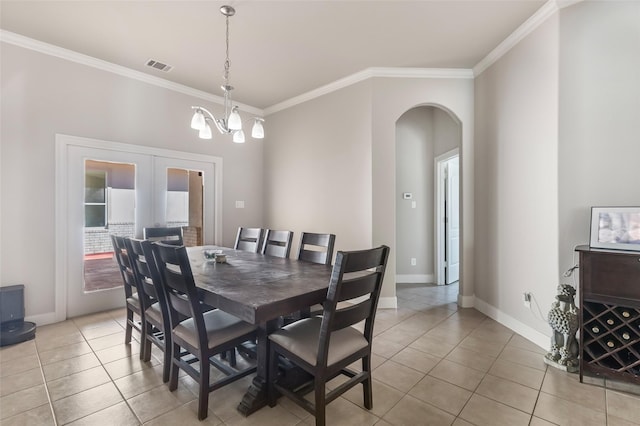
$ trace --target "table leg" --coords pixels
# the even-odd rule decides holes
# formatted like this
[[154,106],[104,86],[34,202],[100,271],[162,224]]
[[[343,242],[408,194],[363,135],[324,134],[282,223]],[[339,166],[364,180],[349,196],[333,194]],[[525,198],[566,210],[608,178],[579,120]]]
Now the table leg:
[[257,345],[256,349],[257,365],[257,373],[251,384],[237,408],[242,415],[247,416],[267,405],[268,402],[267,397],[268,369],[269,362],[268,355],[268,335],[277,328],[277,319],[269,321],[265,324],[260,324],[257,333]]

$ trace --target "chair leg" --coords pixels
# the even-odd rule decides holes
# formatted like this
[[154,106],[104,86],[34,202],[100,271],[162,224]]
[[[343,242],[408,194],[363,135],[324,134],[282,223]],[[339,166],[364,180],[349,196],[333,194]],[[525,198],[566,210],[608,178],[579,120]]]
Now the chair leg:
[[233,349],[229,350],[229,362],[230,366],[235,367],[236,367],[237,360],[236,359],[236,351],[234,347]]
[[134,312],[130,309],[127,308],[127,321],[125,335],[125,344],[131,344],[132,330],[133,316]]
[[170,371],[169,390],[173,391],[177,389],[179,368],[177,362],[180,358],[180,346],[176,344],[172,344],[171,347],[172,347],[171,352],[172,361],[170,365]]
[[373,407],[372,392],[371,369],[371,360],[370,356],[366,356],[362,358],[362,366],[363,372],[367,372],[367,378],[363,382],[363,388],[364,406],[370,411]]
[[325,379],[319,379],[316,375],[315,382],[315,412],[316,426],[325,426],[326,421],[325,412],[326,401],[325,386]]
[[172,363],[171,352],[172,354],[171,347],[171,342],[167,342],[167,334],[165,333],[164,349],[163,364],[163,382],[166,383],[170,380],[170,372]]
[[153,326],[150,324],[145,322],[141,330],[142,330],[141,335],[141,359],[146,362],[150,361],[151,355],[151,342],[148,337],[148,336],[152,335],[153,331]]
[[210,365],[207,357],[200,353],[200,371],[199,384],[198,407],[198,420],[204,420],[208,415],[208,409],[209,387],[209,379]]

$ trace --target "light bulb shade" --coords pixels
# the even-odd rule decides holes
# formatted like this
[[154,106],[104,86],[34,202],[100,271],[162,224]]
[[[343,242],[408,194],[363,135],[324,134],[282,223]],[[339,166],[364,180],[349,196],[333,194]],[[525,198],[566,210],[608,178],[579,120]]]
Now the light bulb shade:
[[242,125],[241,118],[237,110],[237,107],[234,107],[228,118],[228,129],[231,130],[240,130],[242,129]]
[[233,142],[236,143],[245,143],[245,136],[243,130],[238,130],[233,133]]
[[255,119],[252,129],[252,133],[251,134],[253,138],[259,139],[263,139],[264,137],[264,130],[263,126],[262,121],[261,119]]
[[206,125],[206,121],[204,115],[201,110],[196,110],[196,111],[193,116],[191,122],[191,128],[197,130],[202,130],[204,129]]
[[199,137],[202,139],[212,139],[212,134],[211,127],[206,123],[205,123],[203,128],[199,130]]

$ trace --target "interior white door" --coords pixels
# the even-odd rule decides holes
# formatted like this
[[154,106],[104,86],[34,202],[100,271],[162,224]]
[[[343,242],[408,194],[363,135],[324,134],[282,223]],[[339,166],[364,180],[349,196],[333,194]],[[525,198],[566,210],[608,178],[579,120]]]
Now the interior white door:
[[66,216],[66,305],[66,318],[124,306],[124,297],[122,287],[88,291],[85,287],[85,169],[87,160],[133,166],[135,170],[134,205],[135,214],[134,225],[136,236],[141,236],[143,225],[151,222],[152,214],[151,192],[152,184],[152,157],[147,155],[83,146],[67,145],[67,159],[66,182],[67,187]]
[[449,284],[459,280],[459,271],[460,267],[459,250],[460,231],[459,226],[459,158],[457,156],[447,161],[447,165],[446,212],[446,257],[447,261],[446,274],[446,283]]

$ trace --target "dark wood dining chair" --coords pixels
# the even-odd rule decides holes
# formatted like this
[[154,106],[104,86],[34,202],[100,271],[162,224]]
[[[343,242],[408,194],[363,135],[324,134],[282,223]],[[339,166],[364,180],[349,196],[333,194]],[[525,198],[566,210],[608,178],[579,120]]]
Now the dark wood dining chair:
[[262,245],[262,241],[264,234],[264,230],[261,228],[251,228],[239,227],[234,245],[234,249],[238,250],[251,252],[256,253],[260,252]]
[[302,232],[298,252],[298,260],[321,264],[330,265],[332,260],[336,236],[333,234],[326,234]]
[[171,344],[168,308],[164,293],[159,290],[159,284],[154,281],[147,258],[153,259],[151,244],[148,240],[142,240],[127,238],[125,242],[137,284],[139,298],[142,311],[141,354],[141,359],[147,362],[151,359],[151,344],[156,345],[163,353],[163,381],[168,383],[171,363]]
[[284,258],[288,258],[290,255],[293,235],[293,231],[283,231],[267,229],[264,236],[264,241],[261,252],[262,254]]
[[[298,260],[327,265],[331,265],[335,243],[336,236],[332,234],[313,233],[304,231],[301,235],[300,242],[298,249]],[[314,305],[292,314],[284,318],[284,323],[288,323],[296,319],[309,317],[312,314],[318,314],[322,309],[322,305]]]
[[177,245],[183,245],[183,227],[144,227],[143,230],[143,237],[145,240],[156,241],[160,241],[166,244]]
[[[339,250],[333,269],[322,316],[307,318],[288,325],[268,336],[270,344],[268,397],[270,407],[276,405],[277,392],[287,397],[315,416],[317,426],[324,426],[326,422],[325,411],[326,405],[357,384],[363,383],[364,406],[370,410],[373,406],[371,360],[374,320],[389,253],[389,247],[382,246],[374,249],[344,252]],[[284,357],[314,377],[310,382],[293,390],[280,385],[278,381],[278,365],[280,357]],[[326,393],[325,386],[328,381],[341,374],[347,376],[348,380]],[[362,359],[362,372],[356,372],[346,367],[359,359]],[[364,331],[351,327],[364,320]],[[314,398],[310,401],[303,396],[314,391]],[[342,305],[338,309],[338,302],[352,301]],[[364,301],[353,300],[365,296]]]
[[[195,284],[186,249],[182,246],[178,247],[161,243],[152,243],[154,265],[150,268],[152,275],[157,275],[153,282],[158,281],[167,301],[172,343],[172,360],[170,373],[169,388],[172,392],[178,385],[178,375],[180,368],[199,383],[198,404],[198,417],[201,421],[207,417],[209,393],[256,371],[255,365],[242,369],[214,357],[227,351],[234,351],[236,346],[248,340],[255,340],[257,327],[218,309],[211,310],[203,313],[203,307]],[[210,384],[210,364],[226,376]],[[186,351],[194,357],[181,357],[181,349]],[[199,361],[199,369],[192,367],[195,360]],[[180,320],[181,315],[189,319]]]
[[[142,334],[142,311],[138,293],[136,281],[127,250],[124,237],[118,236],[111,234],[111,239],[114,250],[114,253],[124,284],[126,315],[127,320],[125,330],[125,344],[131,344],[132,330],[135,329]],[[136,321],[134,314],[140,316],[140,323]],[[142,353],[139,355],[142,357]]]

